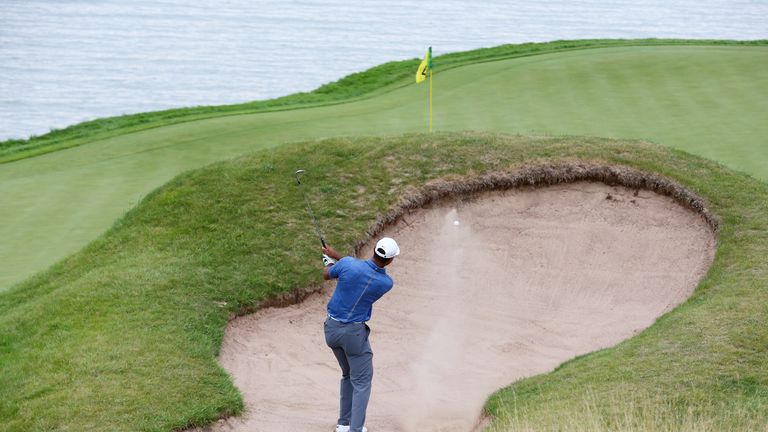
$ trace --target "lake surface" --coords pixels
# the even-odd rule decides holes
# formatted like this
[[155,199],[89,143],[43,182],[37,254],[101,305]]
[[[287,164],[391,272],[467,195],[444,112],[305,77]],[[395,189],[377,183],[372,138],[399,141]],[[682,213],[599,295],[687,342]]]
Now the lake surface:
[[347,75],[387,61],[421,57],[431,44],[435,55],[508,43],[590,38],[667,38],[768,39],[768,1],[657,1],[653,0],[499,1],[470,2],[458,1],[339,1],[223,0],[219,2],[170,0],[0,0],[0,139],[26,137],[94,118],[186,106],[227,104],[274,97],[314,88]]

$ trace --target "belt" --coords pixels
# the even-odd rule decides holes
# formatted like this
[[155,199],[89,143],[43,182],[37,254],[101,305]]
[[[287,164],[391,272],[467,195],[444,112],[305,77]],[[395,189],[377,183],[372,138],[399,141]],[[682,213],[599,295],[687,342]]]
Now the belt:
[[358,324],[362,324],[365,322],[348,322],[342,321],[334,317],[330,314],[328,314],[328,318],[329,318],[335,321],[345,324],[352,324],[350,323]]

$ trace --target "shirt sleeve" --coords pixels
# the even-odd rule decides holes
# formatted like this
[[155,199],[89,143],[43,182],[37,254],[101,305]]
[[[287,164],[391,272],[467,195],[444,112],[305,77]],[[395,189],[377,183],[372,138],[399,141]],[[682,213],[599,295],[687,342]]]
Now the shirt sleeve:
[[334,278],[338,278],[343,271],[351,257],[344,257],[338,261],[335,265],[331,266],[328,272],[329,277]]

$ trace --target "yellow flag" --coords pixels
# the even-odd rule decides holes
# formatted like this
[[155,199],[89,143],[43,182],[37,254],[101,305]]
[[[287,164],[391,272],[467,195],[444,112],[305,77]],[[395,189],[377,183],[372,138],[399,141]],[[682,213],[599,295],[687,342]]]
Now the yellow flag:
[[416,79],[416,83],[420,83],[424,81],[427,77],[428,70],[431,62],[431,46],[425,55],[423,60],[420,64],[417,70],[415,78]]

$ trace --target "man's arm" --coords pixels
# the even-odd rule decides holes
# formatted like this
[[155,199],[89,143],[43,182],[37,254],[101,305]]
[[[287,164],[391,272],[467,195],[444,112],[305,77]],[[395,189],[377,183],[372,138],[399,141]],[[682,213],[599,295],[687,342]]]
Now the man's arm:
[[[326,245],[326,246],[322,248],[323,254],[337,261],[341,259],[341,255],[330,246]],[[335,264],[331,263],[323,268],[323,276],[324,280],[329,280],[332,278],[329,273],[330,268]]]

